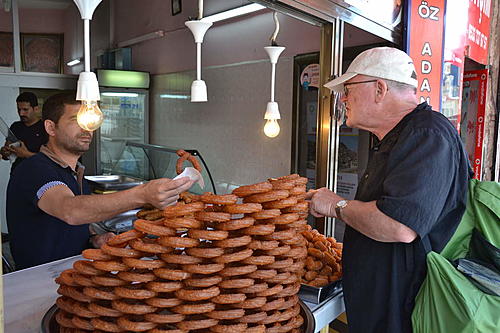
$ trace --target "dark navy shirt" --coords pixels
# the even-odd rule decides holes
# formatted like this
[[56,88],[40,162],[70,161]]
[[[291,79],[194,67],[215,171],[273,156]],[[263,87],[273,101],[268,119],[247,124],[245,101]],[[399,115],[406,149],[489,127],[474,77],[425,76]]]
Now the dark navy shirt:
[[[29,151],[35,153],[39,152],[41,146],[46,143],[48,139],[48,135],[45,130],[43,121],[41,120],[30,126],[27,126],[21,121],[14,122],[10,127],[10,129],[17,139],[23,141]],[[22,158],[17,158],[13,164],[11,170],[18,166],[24,159]]]
[[[55,160],[50,151],[44,145],[40,152],[27,159],[16,168],[12,174],[7,189],[7,219],[12,253],[17,269],[22,269],[79,254],[87,247],[89,236],[89,225],[70,225],[63,221],[42,211],[38,206],[38,200],[42,197],[46,190],[54,186],[67,186],[75,195],[90,194],[88,183],[83,179],[83,167],[79,168],[78,173],[72,170],[69,166],[65,166],[63,162]],[[78,185],[80,180],[82,186]]]
[[440,252],[454,233],[465,210],[467,188],[470,170],[466,154],[457,131],[443,115],[432,110],[426,103],[422,103],[404,118],[371,150],[368,165],[357,189],[356,200],[367,202],[376,201],[378,209],[388,216],[414,230],[418,236],[412,243],[388,242],[378,242],[347,226],[344,237],[343,259],[344,291],[350,333],[391,332],[412,332],[411,315],[414,305],[414,299],[423,281],[426,271],[426,253],[423,242],[428,243],[433,251]]

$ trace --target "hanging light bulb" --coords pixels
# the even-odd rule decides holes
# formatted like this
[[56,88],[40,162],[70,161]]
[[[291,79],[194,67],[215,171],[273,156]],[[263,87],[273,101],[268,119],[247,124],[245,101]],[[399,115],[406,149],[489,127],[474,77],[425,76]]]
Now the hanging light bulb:
[[84,56],[85,66],[84,71],[80,73],[77,85],[77,89],[76,100],[82,101],[82,104],[77,115],[77,121],[80,127],[89,131],[95,131],[100,127],[104,119],[103,115],[97,103],[100,99],[99,88],[97,79],[95,73],[90,71],[90,21],[97,6],[102,0],[73,0],[77,6],[84,22]]
[[267,120],[265,125],[264,127],[264,131],[265,135],[271,138],[277,137],[280,132],[280,127],[277,119],[270,119],[268,120]]

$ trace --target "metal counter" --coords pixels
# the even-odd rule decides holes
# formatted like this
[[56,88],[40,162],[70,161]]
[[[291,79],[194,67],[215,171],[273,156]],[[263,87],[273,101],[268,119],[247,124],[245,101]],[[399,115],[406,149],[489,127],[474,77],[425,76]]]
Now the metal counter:
[[[73,262],[83,258],[80,256],[75,256],[50,263],[3,275],[4,315],[4,332],[9,333],[39,333],[41,329],[41,324],[43,316],[54,303],[58,296],[56,291],[58,286],[53,280],[59,275],[61,271],[72,267]],[[319,304],[314,304],[307,302],[303,302],[312,310],[315,320],[315,331],[318,332],[325,326],[332,321],[345,310],[342,291],[338,291],[338,293]]]

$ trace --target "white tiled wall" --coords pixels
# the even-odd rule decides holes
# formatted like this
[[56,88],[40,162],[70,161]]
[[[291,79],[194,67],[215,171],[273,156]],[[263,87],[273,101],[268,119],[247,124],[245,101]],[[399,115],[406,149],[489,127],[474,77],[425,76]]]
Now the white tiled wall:
[[270,80],[271,66],[269,60],[215,67],[203,69],[202,79],[207,83],[209,101],[205,103],[191,103],[189,99],[160,98],[161,95],[173,95],[186,96],[190,95],[190,88],[195,72],[185,72],[152,76],[150,123],[150,143],[169,147],[200,150],[213,176],[218,193],[227,193],[237,186],[245,184],[251,184],[290,173],[291,155],[292,95],[293,58],[280,58],[276,70],[276,87],[275,98],[279,105],[281,116],[280,125],[281,131],[278,137],[272,139],[265,136],[263,132],[265,107],[270,98]]

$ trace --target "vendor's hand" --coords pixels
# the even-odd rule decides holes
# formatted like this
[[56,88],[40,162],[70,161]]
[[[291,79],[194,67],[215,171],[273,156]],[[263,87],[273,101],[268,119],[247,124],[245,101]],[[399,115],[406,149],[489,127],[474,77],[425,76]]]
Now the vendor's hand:
[[35,154],[30,151],[29,151],[24,143],[25,142],[20,141],[20,143],[21,143],[19,147],[9,147],[9,150],[13,153],[18,157],[22,158],[26,158],[30,157],[34,155]]
[[180,193],[187,191],[194,183],[194,181],[187,177],[184,177],[174,180],[166,178],[157,179],[150,181],[144,185],[144,197],[145,201],[160,209],[161,209],[177,202]]
[[339,200],[343,198],[326,188],[319,188],[321,189],[309,191],[306,196],[306,200],[309,200],[310,202],[309,206],[311,214],[316,217],[322,217],[326,216],[331,217],[336,217],[335,210],[335,206]]
[[101,246],[105,244],[107,241],[115,236],[115,234],[111,232],[108,232],[103,234],[97,235],[97,234],[92,236],[91,239],[92,246],[95,248],[101,248]]
[[2,147],[0,149],[0,153],[3,160],[9,160],[9,157],[11,153],[10,148],[8,145],[8,143],[7,143]]

